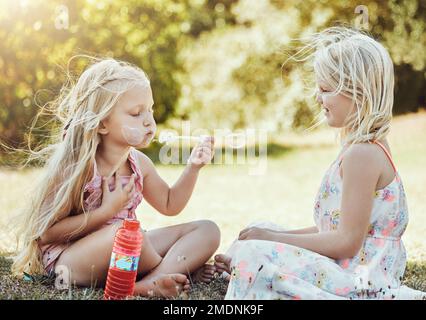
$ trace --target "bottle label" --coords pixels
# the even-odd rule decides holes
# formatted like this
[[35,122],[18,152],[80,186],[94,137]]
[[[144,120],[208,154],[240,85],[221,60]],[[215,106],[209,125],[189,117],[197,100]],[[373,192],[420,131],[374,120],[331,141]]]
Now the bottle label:
[[138,266],[139,256],[129,256],[121,254],[115,253],[117,252],[112,252],[110,263],[110,268],[114,268],[126,271],[136,271]]

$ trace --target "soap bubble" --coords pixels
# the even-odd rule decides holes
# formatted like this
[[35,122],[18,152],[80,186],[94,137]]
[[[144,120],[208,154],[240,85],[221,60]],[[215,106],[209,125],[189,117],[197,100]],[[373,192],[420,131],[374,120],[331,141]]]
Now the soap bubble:
[[[178,140],[197,140],[198,142],[202,142],[210,139],[210,136],[206,135],[196,136],[179,136],[172,132],[168,131],[162,131],[159,135],[158,139],[159,143],[167,143]],[[246,144],[246,135],[242,133],[232,133],[224,136],[226,144],[231,148],[236,149],[243,148]]]
[[177,136],[173,133],[169,131],[162,131],[159,135],[158,141],[160,142],[158,143],[166,143],[176,139]]

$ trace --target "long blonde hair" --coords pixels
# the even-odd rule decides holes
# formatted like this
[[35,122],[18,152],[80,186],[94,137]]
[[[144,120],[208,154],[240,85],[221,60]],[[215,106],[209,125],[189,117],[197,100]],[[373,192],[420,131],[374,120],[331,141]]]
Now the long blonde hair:
[[307,44],[295,55],[297,61],[305,61],[312,58],[314,72],[319,79],[335,90],[327,94],[336,95],[341,94],[351,99],[356,110],[346,121],[345,125],[340,131],[341,144],[348,144],[361,143],[385,138],[389,132],[394,98],[394,73],[393,64],[388,52],[381,44],[362,31],[346,27],[331,27],[310,37]]
[[[44,169],[34,190],[33,198],[29,202],[22,215],[23,220],[20,224],[20,229],[17,233],[17,249],[22,240],[22,247],[13,258],[12,273],[16,276],[20,276],[25,272],[32,274],[44,273],[38,240],[48,228],[61,219],[69,215],[84,213],[85,221],[77,232],[84,228],[87,223],[87,213],[84,208],[83,190],[84,186],[93,176],[93,168],[97,148],[101,140],[97,130],[101,121],[107,117],[122,94],[138,83],[149,85],[149,80],[143,71],[137,67],[128,63],[109,58],[103,59],[89,57],[92,62],[76,81],[71,80],[62,88],[59,96],[51,105],[51,110],[62,124],[60,132],[54,134],[52,143],[38,151],[31,150],[27,163],[32,160],[46,158]],[[39,114],[45,113],[44,106]]]

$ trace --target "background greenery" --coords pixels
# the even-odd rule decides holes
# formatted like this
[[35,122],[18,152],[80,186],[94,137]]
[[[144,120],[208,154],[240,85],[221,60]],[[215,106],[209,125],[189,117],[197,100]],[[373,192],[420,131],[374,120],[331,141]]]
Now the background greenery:
[[[368,7],[368,30],[389,49],[396,68],[396,101],[394,110],[396,114],[414,111],[425,106],[426,46],[426,0],[355,1],[235,0],[101,0],[32,0],[0,1],[0,140],[14,147],[25,145],[30,124],[41,105],[54,98],[65,79],[67,64],[72,56],[79,54],[110,56],[132,62],[142,67],[150,77],[156,105],[155,116],[158,123],[175,128],[181,119],[191,119],[192,125],[207,128],[228,128],[261,127],[277,132],[291,128],[303,128],[310,124],[318,108],[309,96],[303,70],[295,64],[286,64],[281,74],[281,65],[287,56],[291,39],[299,38],[337,23],[355,25],[362,15],[354,13],[355,6],[362,4]],[[88,61],[82,57],[71,60],[70,69],[77,76]],[[36,144],[43,141],[51,128],[40,126],[31,142]],[[14,165],[7,153],[2,149],[3,165]]]

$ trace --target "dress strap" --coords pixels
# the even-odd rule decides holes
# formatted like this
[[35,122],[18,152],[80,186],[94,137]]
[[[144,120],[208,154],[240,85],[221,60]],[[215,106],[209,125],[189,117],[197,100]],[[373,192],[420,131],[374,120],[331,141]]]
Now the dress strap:
[[341,164],[343,160],[344,155],[346,152],[349,146],[345,145],[342,149],[337,159],[338,166],[340,167]]
[[372,143],[374,143],[378,145],[385,153],[391,164],[393,168],[395,173],[397,172],[396,167],[389,152],[384,146],[383,144],[376,140],[373,140]]

